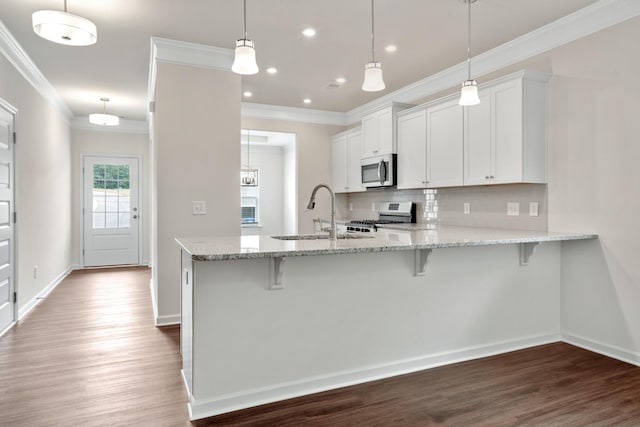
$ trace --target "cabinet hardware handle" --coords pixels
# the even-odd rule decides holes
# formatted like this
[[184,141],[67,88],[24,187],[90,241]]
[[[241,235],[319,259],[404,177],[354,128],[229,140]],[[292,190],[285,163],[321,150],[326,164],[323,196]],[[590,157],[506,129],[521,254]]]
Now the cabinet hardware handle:
[[485,176],[485,179],[489,179],[489,176]]
[[490,179],[494,179],[494,176],[492,175],[491,174]]

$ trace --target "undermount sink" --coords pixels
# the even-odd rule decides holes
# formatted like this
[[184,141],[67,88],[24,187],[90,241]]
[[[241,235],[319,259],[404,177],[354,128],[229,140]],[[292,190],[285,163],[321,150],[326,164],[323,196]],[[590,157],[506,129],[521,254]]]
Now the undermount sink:
[[[270,237],[281,240],[313,240],[328,239],[330,235],[326,234],[300,234],[296,235],[275,235]],[[367,235],[348,233],[343,234],[338,234],[336,239],[353,239],[370,238],[375,237],[371,235]]]

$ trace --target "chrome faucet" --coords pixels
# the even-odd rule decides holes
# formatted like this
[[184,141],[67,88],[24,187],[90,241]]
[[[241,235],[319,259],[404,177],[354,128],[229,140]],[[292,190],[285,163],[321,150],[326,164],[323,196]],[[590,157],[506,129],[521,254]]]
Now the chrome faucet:
[[337,241],[337,230],[335,216],[335,194],[329,186],[325,184],[319,184],[313,189],[311,197],[306,209],[313,210],[315,206],[315,199],[317,191],[321,188],[326,188],[329,192],[331,196],[331,215],[330,220],[329,239],[333,241]]

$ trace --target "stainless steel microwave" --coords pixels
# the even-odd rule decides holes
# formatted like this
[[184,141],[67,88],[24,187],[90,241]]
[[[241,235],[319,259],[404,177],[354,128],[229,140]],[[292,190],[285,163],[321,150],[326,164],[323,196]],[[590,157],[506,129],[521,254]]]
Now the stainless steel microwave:
[[361,173],[362,185],[367,188],[378,187],[388,187],[396,185],[396,154],[384,154],[361,158]]

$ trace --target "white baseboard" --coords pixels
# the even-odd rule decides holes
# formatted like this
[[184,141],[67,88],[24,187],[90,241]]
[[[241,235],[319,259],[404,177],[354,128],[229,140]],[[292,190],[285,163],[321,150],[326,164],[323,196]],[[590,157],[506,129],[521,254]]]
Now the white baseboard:
[[152,306],[154,319],[157,326],[158,312],[157,301],[154,289],[153,282],[153,278],[152,276],[149,283],[151,299]]
[[155,318],[155,325],[158,326],[162,326],[179,325],[181,322],[181,314],[167,315],[158,316],[156,313]]
[[298,381],[279,384],[265,388],[249,390],[205,400],[192,397],[189,404],[189,411],[191,420],[195,420],[264,404],[343,387],[419,371],[444,365],[491,356],[534,346],[560,341],[561,337],[559,333],[522,338],[473,347],[411,359],[398,361],[383,365],[373,366],[358,370],[346,371],[324,376],[308,378]]
[[16,323],[15,321],[11,323],[4,329],[5,330],[0,331],[0,338],[12,328]]
[[48,294],[56,288],[62,281],[75,267],[71,266],[68,268],[51,282],[33,298],[21,307],[18,311],[18,321],[22,319],[26,315],[42,300],[47,297]]
[[575,346],[597,353],[635,365],[640,367],[640,353],[614,346],[601,342],[577,335],[566,333],[562,333],[562,341]]

